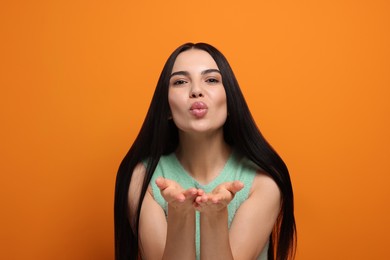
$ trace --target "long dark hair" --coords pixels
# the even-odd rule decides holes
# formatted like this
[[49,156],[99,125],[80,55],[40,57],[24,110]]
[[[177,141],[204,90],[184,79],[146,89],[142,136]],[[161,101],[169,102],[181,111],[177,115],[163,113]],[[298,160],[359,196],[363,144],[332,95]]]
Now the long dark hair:
[[[294,214],[293,192],[288,170],[284,162],[267,142],[260,132],[251,114],[232,70],[225,56],[211,45],[204,43],[186,43],[175,50],[169,57],[161,73],[146,117],[139,133],[133,144],[121,163],[117,174],[115,192],[114,212],[115,232],[115,260],[137,259],[139,251],[138,238],[138,230],[141,205],[154,171],[161,156],[173,152],[178,145],[178,131],[172,120],[168,120],[170,113],[168,98],[169,79],[175,60],[180,53],[190,49],[196,49],[203,50],[209,53],[215,61],[222,75],[222,81],[226,91],[228,117],[224,125],[224,137],[226,142],[269,174],[279,187],[281,194],[281,209],[273,230],[270,236],[270,244],[268,252],[268,259],[285,260],[294,258],[296,243],[296,230]],[[140,196],[138,205],[136,215],[131,218],[134,222],[130,223],[128,209],[128,190],[133,171],[137,164],[147,159],[148,165],[145,174]]]

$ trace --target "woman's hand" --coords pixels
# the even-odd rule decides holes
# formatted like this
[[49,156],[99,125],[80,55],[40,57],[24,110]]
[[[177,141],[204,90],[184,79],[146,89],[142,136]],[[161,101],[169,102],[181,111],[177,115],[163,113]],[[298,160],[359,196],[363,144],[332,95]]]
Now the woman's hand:
[[160,177],[155,180],[157,186],[160,190],[161,194],[170,206],[177,209],[183,209],[183,210],[187,209],[189,210],[194,208],[195,204],[195,199],[199,196],[205,195],[204,194],[203,190],[199,190],[195,188],[191,188],[187,190],[185,190],[175,181]]
[[231,182],[226,182],[219,185],[209,194],[203,194],[196,197],[194,205],[195,209],[201,212],[216,212],[226,208],[228,204],[232,201],[236,193],[241,190],[244,186],[242,182],[238,181]]

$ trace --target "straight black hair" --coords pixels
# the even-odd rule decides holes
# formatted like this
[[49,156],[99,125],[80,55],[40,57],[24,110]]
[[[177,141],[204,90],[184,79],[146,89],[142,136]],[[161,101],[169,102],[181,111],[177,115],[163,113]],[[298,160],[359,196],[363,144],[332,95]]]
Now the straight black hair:
[[[214,47],[205,43],[186,43],[177,48],[169,57],[162,70],[146,117],[139,133],[130,149],[120,164],[116,180],[114,208],[115,242],[115,260],[138,260],[139,253],[138,236],[139,218],[142,202],[155,169],[161,156],[175,151],[178,145],[178,130],[172,120],[168,120],[170,113],[168,98],[169,80],[175,60],[179,54],[190,49],[198,49],[208,52],[215,61],[222,75],[222,82],[225,88],[227,103],[228,117],[223,127],[225,141],[239,152],[251,160],[267,173],[277,184],[281,193],[281,207],[280,212],[271,234],[268,255],[269,260],[280,260],[293,259],[295,255],[296,241],[296,228],[294,214],[293,190],[288,170],[282,159],[268,143],[260,132],[251,114],[232,70],[225,56]],[[133,223],[129,221],[128,198],[128,192],[131,179],[134,169],[140,162],[147,159],[148,161],[140,196],[137,209],[136,216],[132,216]]]

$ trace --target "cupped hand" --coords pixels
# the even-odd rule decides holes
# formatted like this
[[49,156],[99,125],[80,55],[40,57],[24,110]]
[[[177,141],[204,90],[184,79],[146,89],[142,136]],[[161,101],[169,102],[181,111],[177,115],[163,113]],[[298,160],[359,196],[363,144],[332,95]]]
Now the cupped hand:
[[243,182],[237,181],[227,182],[218,185],[211,193],[207,194],[198,195],[195,200],[194,206],[196,210],[202,212],[219,211],[227,207],[227,206],[233,199],[236,193],[240,191],[244,186]]
[[192,188],[185,190],[176,182],[172,180],[160,177],[155,180],[157,186],[160,190],[161,194],[167,203],[169,203],[172,207],[177,208],[187,209],[191,209],[194,207],[195,199],[199,196],[205,195],[204,194],[203,190],[199,190],[195,188]]

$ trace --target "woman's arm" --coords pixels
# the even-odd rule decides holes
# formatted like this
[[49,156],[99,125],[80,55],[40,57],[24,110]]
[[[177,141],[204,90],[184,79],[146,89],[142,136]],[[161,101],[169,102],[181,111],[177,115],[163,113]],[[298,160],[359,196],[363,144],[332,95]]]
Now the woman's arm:
[[[139,223],[139,243],[142,256],[142,259],[195,259],[195,212],[190,198],[193,197],[192,202],[197,194],[197,189],[192,189],[185,191],[173,182],[159,178],[158,185],[164,198],[169,202],[168,205],[168,222],[166,219],[164,211],[158,203],[154,200],[150,187],[146,193],[142,204]],[[145,173],[145,168],[141,163],[135,168],[129,188],[129,204],[130,222],[136,213],[140,191]],[[183,210],[188,208],[192,210]]]
[[[280,192],[275,182],[269,177],[264,174],[258,174],[254,179],[249,197],[237,210],[229,232],[227,222],[227,205],[238,190],[239,186],[234,182],[227,186],[217,187],[218,191],[213,191],[212,194],[206,194],[200,199],[196,200],[200,202],[201,220],[201,259],[214,259],[224,256],[220,259],[233,259],[237,260],[244,259],[255,259],[261,252],[268,241],[269,237],[279,213],[280,207]],[[225,207],[218,208],[218,204]],[[230,198],[226,191],[230,192]],[[214,204],[209,202],[214,200]],[[207,200],[207,203],[202,202]]]
[[163,259],[173,260],[176,259],[180,260],[185,259],[195,259],[196,254],[195,243],[195,211],[193,206],[196,196],[198,196],[198,190],[194,188],[186,190],[183,189],[174,181],[162,178],[157,178],[156,183],[160,190],[161,194],[168,204],[167,236]]
[[231,248],[233,253],[234,259],[254,259],[261,253],[268,241],[273,228],[280,211],[281,195],[279,188],[272,178],[263,173],[258,173],[253,182],[248,199],[244,202],[242,204],[236,213],[229,232],[230,242]]
[[196,209],[201,212],[200,217],[201,251],[201,260],[216,259],[222,259],[226,260],[233,259],[233,255],[231,250],[229,238],[228,221],[228,213],[227,206],[234,197],[235,193],[239,191],[243,188],[243,184],[238,181],[224,183],[215,188],[211,194],[204,194],[203,196],[199,196],[196,200]]
[[[151,189],[149,188],[144,197],[139,218],[139,227],[138,231],[139,239],[139,249],[143,259],[161,259],[165,248],[167,224],[163,210],[153,198],[151,194]],[[129,219],[131,224],[131,228],[135,231],[134,218],[137,213],[137,209],[139,201],[139,198],[146,170],[143,164],[139,163],[133,172],[133,173],[129,188],[128,198],[129,214]]]

